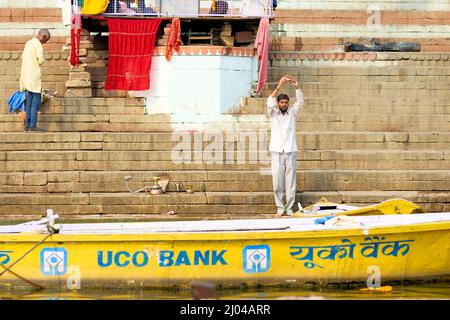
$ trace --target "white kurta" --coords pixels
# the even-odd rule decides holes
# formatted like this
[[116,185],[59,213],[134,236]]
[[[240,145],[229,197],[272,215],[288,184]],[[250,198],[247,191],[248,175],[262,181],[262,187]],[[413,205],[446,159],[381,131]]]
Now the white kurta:
[[271,125],[271,136],[270,140],[269,151],[274,152],[297,152],[296,135],[296,119],[297,115],[304,103],[304,97],[303,93],[300,89],[296,89],[296,96],[297,99],[293,106],[289,108],[287,112],[283,115],[277,106],[276,98],[270,96],[267,100],[267,104]]

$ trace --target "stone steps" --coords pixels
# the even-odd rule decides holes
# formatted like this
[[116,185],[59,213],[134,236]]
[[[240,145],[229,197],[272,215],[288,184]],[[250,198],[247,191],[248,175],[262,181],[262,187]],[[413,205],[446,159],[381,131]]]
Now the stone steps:
[[[397,72],[386,71],[367,63],[367,66],[349,67],[341,66],[337,65],[333,71],[330,71],[328,66],[317,66],[313,69],[312,66],[276,67],[270,68],[270,72],[266,81],[273,82],[278,81],[283,75],[288,74],[297,77],[302,83],[306,83],[310,82],[314,83],[319,82],[330,87],[331,83],[337,87],[343,82],[348,81],[354,81],[354,85],[359,86],[369,86],[371,83],[396,85],[397,81],[402,84],[405,82],[448,84],[450,81],[446,75],[421,74],[419,75],[416,67],[408,67],[398,68]],[[323,72],[325,67],[328,72]],[[436,69],[441,70],[442,68]]]
[[[440,90],[450,90],[450,82],[431,83],[431,81],[427,82],[410,82],[406,81],[402,82],[379,82],[367,80],[364,82],[355,83],[350,89],[348,85],[348,81],[324,82],[319,82],[320,80],[316,82],[302,82],[302,89],[305,93],[313,91],[323,92],[327,92],[327,90],[341,90],[346,93],[350,91],[355,92],[352,96],[356,94],[361,97],[358,93],[370,92],[375,90],[379,91],[394,90],[419,90],[423,91]],[[269,89],[274,89],[278,84],[279,77],[274,77],[273,82],[268,82],[267,84]],[[407,96],[403,98],[409,98]]]
[[[308,95],[312,98],[305,98],[305,104],[302,110],[303,114],[340,114],[344,115],[365,114],[390,115],[394,114],[403,115],[421,115],[432,114],[446,115],[450,114],[450,104],[448,99],[444,98],[379,98],[371,97],[367,98],[357,97],[335,97]],[[116,99],[108,105],[104,104],[95,105],[91,103],[84,105],[80,102],[65,104],[62,98],[59,103],[44,103],[40,109],[42,113],[42,122],[82,122],[116,122],[120,119],[124,122],[165,122],[175,115],[159,114],[145,115],[145,108],[142,103],[131,100],[127,103]],[[250,114],[266,114],[266,98],[244,98],[239,113],[244,117]],[[6,114],[8,109],[4,108],[5,114],[0,115],[0,122],[7,122],[12,123],[20,120],[13,114]],[[282,91],[291,93],[292,100],[291,105],[295,100],[295,93],[290,89]]]
[[[299,190],[318,191],[369,191],[373,190],[384,191],[394,190],[401,191],[426,191],[431,189],[435,191],[447,191],[450,186],[449,173],[445,170],[431,170],[419,169],[414,171],[405,169],[397,170],[306,170],[300,167],[297,172],[297,186]],[[151,185],[153,176],[161,174],[162,171],[154,171],[146,170],[140,171],[136,170],[132,171],[79,171],[13,172],[0,174],[1,187],[0,192],[5,193],[23,192],[30,193],[90,193],[95,192],[108,193],[127,192],[123,177],[128,176],[136,177],[128,184],[132,190],[138,190],[145,186]],[[183,171],[177,170],[169,171],[170,182],[167,188],[167,192],[176,192],[175,183],[182,183],[185,187],[190,183],[196,191],[200,190],[200,182],[205,183],[205,189],[209,192],[272,192],[272,175],[256,170],[237,171],[234,167],[230,170],[220,170],[207,172],[200,170]]]
[[[39,106],[43,115],[49,115],[54,116],[58,115],[62,116],[67,115],[69,116],[78,115],[145,115],[145,103],[143,99],[133,98],[66,98],[54,97]],[[5,106],[2,110],[5,115],[6,115],[10,106]]]
[[[448,98],[450,89],[449,85],[438,87],[439,84],[430,84],[431,87],[426,89],[417,88],[413,83],[407,84],[400,88],[393,85],[387,84],[382,88],[375,85],[370,88],[362,88],[354,87],[348,82],[347,86],[342,88],[319,88],[318,85],[309,84],[304,84],[305,87],[304,92],[305,96],[345,98],[353,98],[368,99],[373,98],[386,99],[390,98],[403,99],[409,98],[424,99],[430,96],[430,95],[436,99],[443,99]],[[279,82],[268,82],[260,93],[264,98],[271,94]],[[295,89],[290,86],[283,88],[280,92],[285,93],[292,97],[295,97]]]
[[[148,218],[152,218],[151,214],[159,214],[172,210],[179,214],[194,215],[200,214],[214,216],[222,214],[244,215],[257,214],[273,215],[276,209],[273,203],[273,192],[195,192],[191,194],[172,192],[157,196],[153,196],[142,193],[134,194],[127,193],[103,193],[59,194],[39,193],[1,194],[2,205],[0,209],[0,215],[4,218],[16,215],[27,215],[31,216],[44,215],[46,210],[50,208],[62,216],[83,215],[87,216],[96,215],[130,214],[149,214]],[[296,200],[305,205],[318,201],[322,197],[326,197],[330,201],[361,206],[377,203],[392,198],[403,198],[414,202],[425,207],[429,212],[449,210],[450,195],[446,192],[384,191],[341,191],[337,192],[305,192],[297,194]]]
[[[269,153],[255,149],[251,150],[232,148],[222,150],[222,161],[218,158],[208,158],[206,152],[202,152],[202,158],[190,152],[188,158],[178,159],[179,154],[171,150],[159,151],[100,151],[22,151],[18,152],[14,151],[1,152],[1,157],[5,163],[4,167],[6,171],[12,171],[19,168],[22,164],[37,163],[42,165],[43,170],[49,170],[59,163],[67,165],[66,171],[74,166],[78,169],[100,170],[105,165],[113,167],[120,166],[124,169],[129,166],[142,167],[148,166],[148,168],[159,165],[162,171],[167,167],[183,166],[183,170],[188,170],[189,167],[202,169],[206,166],[210,171],[225,165],[233,166],[240,171],[247,162],[254,166],[260,164],[264,166],[270,162]],[[397,165],[406,169],[420,169],[421,165],[425,169],[437,169],[441,166],[445,166],[450,160],[450,149],[440,151],[380,150],[306,150],[300,149],[297,158],[298,168],[307,168],[322,163],[331,162],[327,166],[333,165],[338,169],[348,169],[339,167],[351,164],[355,170],[364,165],[363,169],[398,169]],[[239,158],[238,151],[243,153],[245,157]],[[28,171],[36,169],[32,166],[28,169],[22,169]],[[233,157],[226,154],[233,151]]]
[[[93,115],[43,114],[38,125],[51,132],[66,132],[70,131],[91,132],[172,132],[178,130],[213,130],[214,128],[224,130],[244,130],[248,131],[269,128],[269,119],[263,114],[258,118],[250,118],[249,122],[244,121],[245,115],[223,120],[219,117],[213,122],[200,124],[194,121],[185,121],[181,122],[172,120],[170,115],[163,115],[156,119],[152,116],[132,115],[117,115],[99,114]],[[302,110],[300,115],[297,119],[297,127],[303,131],[353,131],[406,132],[410,131],[427,132],[440,128],[442,132],[450,132],[450,114],[408,114],[404,115],[398,114],[391,115],[385,114],[373,115],[364,113],[358,114],[309,114]],[[22,124],[17,115],[0,115],[0,132],[19,132],[23,130]],[[161,117],[167,119],[161,122]]]
[[59,105],[61,106],[41,107],[40,110],[44,115],[108,115],[115,114],[122,115],[139,115],[143,116],[145,113],[145,108],[137,106],[75,106]]
[[[133,214],[157,214],[174,209],[182,215],[210,215],[217,218],[222,215],[262,215],[274,212],[269,158],[267,152],[257,152],[256,145],[242,144],[230,144],[237,132],[226,132],[223,136],[223,148],[233,152],[233,160],[227,163],[226,153],[222,162],[209,164],[203,159],[204,149],[211,141],[203,141],[200,156],[190,153],[189,157],[174,162],[172,151],[178,143],[171,132],[157,133],[92,133],[73,132],[69,133],[48,133],[42,134],[0,133],[0,183],[1,214],[8,216],[35,214],[34,210],[44,212],[49,207],[64,215],[107,216]],[[450,153],[450,133],[440,132],[297,132],[299,148],[297,167],[298,190],[308,191],[298,194],[298,200],[305,204],[313,203],[325,195],[329,200],[364,205],[382,201],[394,197],[402,197],[426,206],[427,210],[434,211],[449,210],[448,201]],[[171,178],[167,194],[158,198],[127,193],[123,177],[128,175],[137,176],[130,183],[130,187],[134,190],[150,184],[151,177],[166,170]],[[197,192],[192,195],[175,193],[174,185],[179,182],[192,185],[195,191],[199,190],[201,181],[205,183],[206,193]],[[195,134],[187,132],[192,141],[184,147],[194,147]],[[245,156],[239,162],[235,150],[242,150]],[[255,135],[258,145],[267,140]]]
[[[340,114],[344,115],[359,114],[372,114],[376,115],[385,114],[411,115],[426,114],[450,114],[450,103],[448,99],[440,98],[431,98],[427,99],[419,98],[364,98],[356,97],[333,98],[325,97],[319,97],[305,98],[305,103],[301,112],[305,114]],[[245,98],[241,105],[240,113],[245,114],[265,114],[267,111],[266,98]],[[295,101],[295,95],[293,95],[290,104],[292,105]]]
[[[71,160],[76,161],[170,161],[174,158],[170,149],[159,151],[142,150],[138,152],[128,151],[104,151],[100,150],[96,151],[64,151],[60,150],[52,151],[7,151],[1,153],[1,158],[7,161],[56,161],[60,160],[69,161]],[[297,160],[301,161],[316,160],[327,160],[344,161],[348,160],[363,161],[387,161],[391,160],[398,161],[408,161],[439,160],[450,159],[450,149],[446,150],[433,150],[429,151],[419,150],[353,150],[308,150],[300,149],[297,156]],[[253,149],[242,148],[242,150],[253,154],[260,152],[257,148]],[[235,146],[229,150],[235,152],[241,150]]]
[[450,56],[449,52],[439,52],[431,54],[410,53],[356,52],[345,52],[331,53],[318,51],[314,52],[280,51],[271,52],[270,58],[269,75],[275,75],[284,73],[288,70],[306,76],[376,76],[444,76],[449,74],[449,68],[448,68]]
[[[366,53],[339,52],[333,53],[321,52],[275,51],[270,54],[271,64],[269,70],[268,80],[261,94],[264,97],[268,96],[277,85],[280,77],[287,74],[297,77],[301,83],[306,98],[332,98],[336,100],[332,105],[341,105],[340,100],[347,100],[362,101],[358,105],[367,107],[367,111],[370,112],[369,101],[394,99],[398,101],[411,101],[404,106],[423,106],[420,101],[429,100],[425,105],[440,106],[448,107],[448,99],[450,88],[450,56],[447,52],[431,54],[427,53],[388,53],[378,52]],[[282,91],[293,97],[295,93],[293,86],[285,86]],[[386,106],[385,112],[389,112],[391,107],[388,103],[380,105]],[[259,109],[250,112],[260,112]],[[383,112],[383,107],[379,111]],[[443,102],[446,98],[447,102]]]
[[[179,142],[178,137],[171,132],[147,133],[70,132],[66,133],[0,133],[0,213],[3,217],[42,214],[50,207],[64,216],[109,217],[131,214],[143,215],[152,214],[156,217],[161,213],[174,210],[181,215],[196,217],[203,215],[216,218],[231,215],[237,218],[252,215],[266,215],[274,213],[269,157],[267,152],[258,152],[257,147],[267,148],[267,140],[262,136],[254,135],[256,144],[229,142],[237,140],[235,135],[241,132],[222,132],[224,155],[220,163],[208,163],[204,157],[206,148],[212,142],[199,140],[202,147],[200,153],[188,153],[189,157],[174,160],[172,152]],[[366,205],[397,197],[405,198],[423,205],[430,211],[449,210],[448,192],[449,188],[450,133],[444,132],[296,132],[299,148],[297,167],[298,190],[306,190],[297,194],[297,200],[306,205],[314,202],[325,196],[328,200],[360,205]],[[128,183],[133,191],[151,183],[151,177],[167,170],[171,178],[166,194],[158,198],[142,194],[130,194],[126,189],[123,177],[129,175],[137,177]],[[196,192],[192,195],[175,193],[175,183],[191,184]],[[184,147],[195,149],[195,136],[202,137],[201,133],[183,132],[184,136],[192,138]],[[199,191],[201,181],[205,183],[206,194]],[[233,156],[227,158],[226,150],[232,151]],[[238,149],[245,155],[238,159]],[[248,117],[255,120],[261,117]]]
[[130,107],[132,106],[141,107],[145,106],[145,102],[143,98],[106,98],[102,97],[82,98],[65,98],[55,97],[48,101],[48,106],[62,106],[60,105],[69,106],[91,106],[93,107],[98,106],[121,107]]
[[[8,161],[0,166],[3,172],[22,171],[26,171],[30,172],[35,171],[59,170],[70,171],[76,170],[93,171],[137,170],[159,170],[163,171],[182,170],[206,170],[210,171],[215,170],[251,170],[261,164],[261,168],[266,168],[270,169],[270,162],[267,160],[261,163],[256,161],[243,163],[241,164],[236,160],[221,164],[210,164],[178,163],[166,161],[89,161],[64,160],[53,160],[50,164],[43,161]],[[444,170],[450,167],[450,159],[443,159],[441,160],[388,160],[384,161],[376,160],[371,161],[365,160],[297,160],[297,167],[308,170],[312,169],[333,170],[397,170],[401,169],[416,170],[426,169],[431,170]]]
[[[182,217],[227,218],[231,216],[241,218],[254,215],[269,217],[275,212],[272,190],[269,155],[267,151],[269,126],[265,108],[265,98],[246,98],[239,114],[219,115],[182,115],[164,114],[146,115],[143,99],[121,98],[66,99],[53,99],[42,107],[41,127],[49,129],[49,133],[23,133],[17,115],[0,114],[0,214],[6,217],[42,214],[50,207],[65,217],[123,217],[133,214],[143,217],[160,218],[162,213],[174,210]],[[301,78],[306,101],[297,123],[297,140],[299,149],[297,165],[297,200],[306,206],[324,197],[331,201],[360,205],[372,204],[391,198],[404,198],[422,205],[429,211],[449,211],[450,121],[448,95],[450,88],[448,63],[442,55],[435,61],[433,55],[423,56],[423,60],[396,54],[397,60],[378,54],[376,60],[362,59],[357,55],[348,55],[349,60],[331,62],[325,55],[319,60],[300,59],[289,53],[287,58],[273,56],[268,83],[262,97],[271,91],[280,75],[287,73]],[[135,190],[151,184],[151,177],[167,170],[171,178],[166,194],[160,197],[127,192],[123,176],[136,176],[128,185]],[[175,183],[191,184],[196,192],[191,195],[175,192]],[[212,144],[211,136],[220,138],[217,145]],[[205,183],[206,192],[199,192],[201,182]],[[211,145],[217,153],[211,158]],[[292,87],[285,91],[293,96]]]
[[422,51],[449,51],[450,46],[445,35],[449,8],[448,2],[442,1],[427,1],[426,6],[421,3],[409,0],[383,1],[377,2],[376,7],[371,8],[366,1],[346,1],[342,0],[322,1],[309,1],[288,0],[279,2],[271,27],[271,49],[287,49],[300,51],[317,50],[334,52],[338,50],[343,50],[345,42],[368,43],[371,39],[375,38],[381,42],[398,41],[420,42]]
[[[336,113],[343,114],[373,113],[378,114],[450,114],[450,103],[448,99],[444,98],[370,98],[352,97],[338,98],[325,96],[319,97],[312,96],[305,98],[305,104],[302,112],[310,114]],[[143,102],[135,99],[115,99],[112,102],[102,101],[85,102],[83,98],[78,101],[71,101],[71,99],[60,99],[56,102],[52,102],[43,104],[40,109],[44,115],[106,115],[145,115],[145,107]],[[266,114],[266,98],[245,98],[240,109],[241,114]],[[152,114],[152,119],[156,118],[162,121],[167,119],[167,115]],[[293,97],[292,103],[296,100]]]
[[[77,151],[87,150],[108,151],[172,151],[179,142],[180,135],[171,132],[159,133],[92,133],[73,132],[61,133],[50,132],[48,133],[0,133],[0,156],[5,157],[4,152],[11,151],[29,151],[33,150],[48,151],[54,150]],[[307,132],[299,131],[297,135],[297,141],[300,151],[305,150],[395,150],[440,151],[449,149],[450,133],[446,132],[353,132],[315,131]],[[230,131],[219,134],[223,142],[218,148],[237,150],[241,149],[250,150],[248,142],[241,145],[236,142],[234,148],[226,141],[244,141],[248,136],[235,136],[236,132]],[[257,148],[265,146],[260,143],[268,144],[269,135],[268,131],[260,131],[267,135],[254,135],[255,140],[258,144]],[[187,146],[194,150],[194,138],[192,133],[180,133],[186,140]],[[202,149],[211,144],[213,138],[203,136]],[[201,133],[197,133],[200,142],[202,139]]]

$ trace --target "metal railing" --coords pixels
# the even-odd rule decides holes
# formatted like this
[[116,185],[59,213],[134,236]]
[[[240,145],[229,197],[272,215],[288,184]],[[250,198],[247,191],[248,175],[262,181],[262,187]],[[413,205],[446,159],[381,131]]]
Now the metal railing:
[[108,16],[136,16],[181,17],[271,17],[273,9],[272,0],[215,0],[215,7],[212,0],[110,0],[109,6],[104,14]]

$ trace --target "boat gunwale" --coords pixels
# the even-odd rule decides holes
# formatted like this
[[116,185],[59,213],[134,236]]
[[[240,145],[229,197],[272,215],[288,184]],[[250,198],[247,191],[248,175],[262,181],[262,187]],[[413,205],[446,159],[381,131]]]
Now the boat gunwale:
[[[164,232],[142,233],[131,233],[109,234],[102,233],[92,234],[53,234],[47,239],[46,243],[53,242],[99,242],[130,241],[138,242],[149,241],[153,242],[158,241],[203,241],[252,240],[264,241],[269,240],[317,238],[351,236],[364,236],[386,234],[401,234],[419,232],[450,230],[450,221],[434,221],[432,222],[421,222],[409,225],[378,226],[346,227],[335,227],[332,229],[326,229],[302,231],[297,230],[263,231],[214,231],[186,232]],[[15,242],[38,242],[48,233],[18,233],[10,234],[0,234],[0,244]]]

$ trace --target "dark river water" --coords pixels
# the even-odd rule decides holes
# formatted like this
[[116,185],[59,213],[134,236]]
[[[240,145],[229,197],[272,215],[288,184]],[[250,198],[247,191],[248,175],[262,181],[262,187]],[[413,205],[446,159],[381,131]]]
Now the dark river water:
[[[450,282],[438,282],[416,285],[392,285],[393,289],[391,292],[381,292],[373,293],[365,291],[361,291],[359,287],[348,289],[342,289],[324,288],[307,290],[303,289],[285,289],[265,288],[257,290],[217,290],[217,298],[220,300],[253,300],[257,299],[272,300],[329,300],[344,299],[348,300],[381,299],[443,299],[450,300]],[[11,291],[0,290],[0,300],[82,300],[86,299],[93,300],[169,300],[175,299],[180,300],[192,300],[193,296],[190,290],[146,290],[142,289],[128,290],[100,289],[80,289],[82,290],[62,291],[52,291],[48,290],[40,291],[15,290]]]

